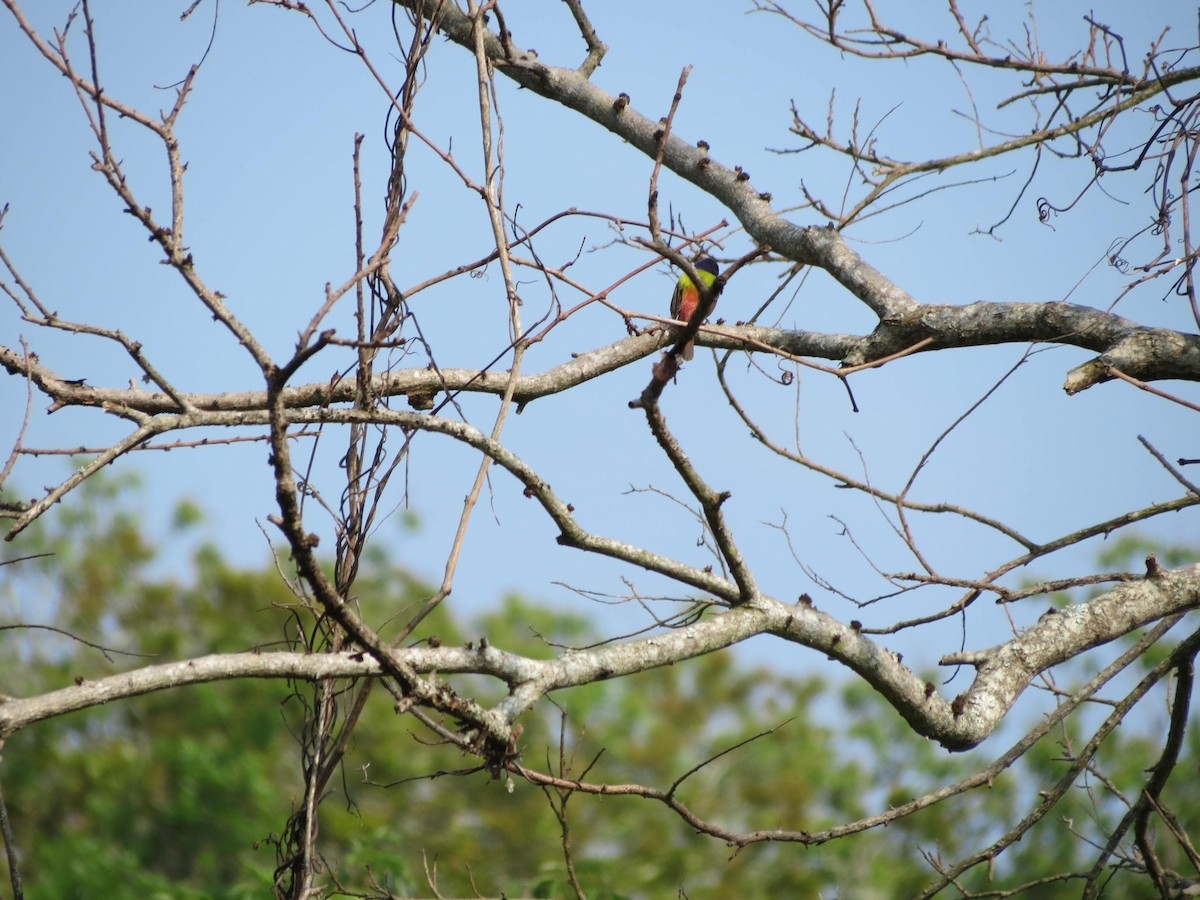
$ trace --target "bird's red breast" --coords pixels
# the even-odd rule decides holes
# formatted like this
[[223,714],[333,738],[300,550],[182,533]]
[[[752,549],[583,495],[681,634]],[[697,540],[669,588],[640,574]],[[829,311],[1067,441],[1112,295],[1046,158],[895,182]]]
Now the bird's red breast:
[[699,297],[699,291],[694,285],[690,284],[685,286],[681,285],[677,298],[678,303],[672,303],[672,318],[685,322],[690,321],[695,312]]

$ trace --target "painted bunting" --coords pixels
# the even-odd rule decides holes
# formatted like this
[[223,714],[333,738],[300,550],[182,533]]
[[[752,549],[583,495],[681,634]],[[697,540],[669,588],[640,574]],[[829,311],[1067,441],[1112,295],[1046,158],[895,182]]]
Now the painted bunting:
[[[685,272],[678,280],[672,297],[670,311],[671,317],[686,323],[691,321],[700,298],[699,290]],[[694,264],[697,273],[705,285],[711,287],[719,273],[718,263],[710,257],[703,257]],[[682,360],[691,360],[694,355],[694,344],[690,340],[681,351]],[[711,312],[711,307],[704,315]]]

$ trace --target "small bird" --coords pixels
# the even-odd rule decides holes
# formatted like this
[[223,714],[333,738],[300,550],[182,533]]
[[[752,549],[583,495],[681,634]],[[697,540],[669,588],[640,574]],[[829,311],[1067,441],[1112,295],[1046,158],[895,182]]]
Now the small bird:
[[[700,298],[700,291],[685,272],[678,280],[671,300],[670,313],[672,318],[686,323],[691,321]],[[710,257],[703,257],[695,263],[695,268],[705,287],[711,287],[719,274],[719,267],[715,260]],[[694,355],[694,342],[690,341],[682,348],[680,356],[685,360],[691,360]],[[705,313],[705,317],[712,311],[711,307]]]

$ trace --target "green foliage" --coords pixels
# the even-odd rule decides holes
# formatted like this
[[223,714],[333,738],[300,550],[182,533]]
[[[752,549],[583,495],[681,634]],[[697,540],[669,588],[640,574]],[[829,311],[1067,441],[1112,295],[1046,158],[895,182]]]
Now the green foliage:
[[1164,567],[1175,567],[1194,564],[1196,555],[1195,548],[1179,544],[1165,547],[1138,533],[1123,533],[1105,545],[1097,557],[1098,563],[1105,567],[1125,567],[1136,569],[1149,555],[1155,555]]
[[[765,842],[738,851],[695,832],[662,805],[645,799],[562,794],[506,777],[497,780],[408,718],[394,715],[387,693],[376,688],[347,747],[344,763],[321,808],[320,843],[327,877],[355,890],[428,895],[431,875],[444,896],[570,897],[556,809],[565,808],[574,867],[590,898],[770,896],[884,898],[918,893],[933,877],[923,854],[951,861],[994,840],[1036,804],[1036,796],[1064,771],[1063,747],[1076,750],[1087,737],[1074,717],[990,785],[880,828],[814,847]],[[297,701],[313,697],[313,686],[245,680],[165,692],[41,723],[11,738],[0,769],[30,897],[108,897],[258,897],[271,893],[277,836],[302,797]],[[526,716],[520,750],[527,767],[592,782],[637,783],[664,789],[680,780],[677,795],[696,815],[730,830],[777,828],[814,832],[879,812],[978,771],[999,749],[954,756],[917,737],[881,698],[856,679],[832,686],[813,676],[785,676],[724,653],[565,693]],[[51,622],[109,647],[169,661],[207,653],[279,646],[313,625],[273,565],[250,571],[231,568],[212,545],[195,548],[186,575],[161,573],[157,550],[111,483],[97,483],[84,502],[27,541],[20,551],[55,555],[7,569],[6,600],[18,620]],[[978,866],[960,881],[974,889],[994,888],[1089,863],[1102,833],[1125,809],[1090,775],[990,871]],[[597,638],[587,616],[506,597],[494,612],[462,624],[436,609],[412,641],[434,636],[448,644],[480,638],[528,655],[549,656],[554,644],[587,644]],[[44,632],[9,631],[4,678],[7,692],[30,693],[137,667],[143,659],[95,650]],[[429,590],[375,551],[365,559],[356,591],[365,616],[377,625],[425,600]],[[1162,721],[1117,733],[1096,760],[1113,786],[1134,797],[1161,748]],[[1200,802],[1183,787],[1170,800],[1193,834],[1200,825]],[[203,520],[199,508],[187,503],[174,520],[183,531]],[[1193,730],[1180,771],[1194,771],[1200,748]],[[1035,896],[1076,896],[1078,884],[1058,883]],[[1173,843],[1162,841],[1165,864],[1187,870]],[[30,597],[46,598],[35,617]]]

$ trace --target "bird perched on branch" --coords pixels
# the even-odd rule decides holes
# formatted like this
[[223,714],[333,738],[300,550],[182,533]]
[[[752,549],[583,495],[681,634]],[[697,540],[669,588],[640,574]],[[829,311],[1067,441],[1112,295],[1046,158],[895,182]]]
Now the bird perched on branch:
[[[686,323],[690,322],[695,313],[701,294],[697,287],[685,272],[678,280],[671,301],[670,313],[672,318]],[[715,260],[710,257],[703,257],[695,263],[695,269],[705,287],[711,287],[719,274],[719,267]],[[694,342],[689,340],[680,353],[683,360],[691,360],[694,355]],[[704,317],[711,313],[712,305],[704,313]]]

